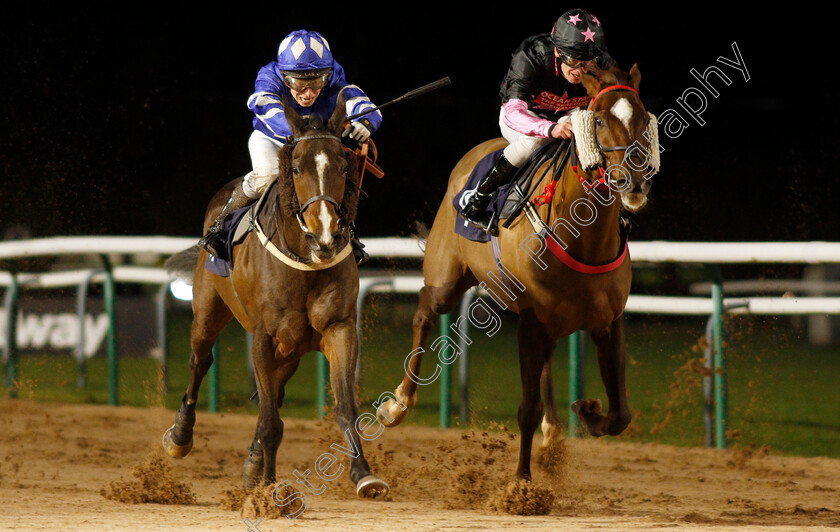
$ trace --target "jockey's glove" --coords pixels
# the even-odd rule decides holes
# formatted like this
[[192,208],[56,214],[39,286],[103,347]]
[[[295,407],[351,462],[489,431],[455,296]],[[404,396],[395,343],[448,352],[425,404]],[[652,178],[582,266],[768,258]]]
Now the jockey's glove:
[[367,119],[362,119],[357,121],[351,122],[350,127],[343,132],[343,136],[348,136],[360,143],[363,143],[369,139],[373,131],[373,127]]

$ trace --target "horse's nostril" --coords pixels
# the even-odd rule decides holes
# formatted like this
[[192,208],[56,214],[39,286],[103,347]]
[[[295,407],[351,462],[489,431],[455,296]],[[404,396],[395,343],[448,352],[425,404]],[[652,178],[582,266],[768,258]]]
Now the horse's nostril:
[[630,182],[628,179],[622,177],[617,179],[608,179],[612,189],[616,192],[621,192],[625,191],[629,188]]
[[317,236],[311,233],[305,233],[305,239],[307,246],[311,249],[316,250],[320,248],[320,244]]

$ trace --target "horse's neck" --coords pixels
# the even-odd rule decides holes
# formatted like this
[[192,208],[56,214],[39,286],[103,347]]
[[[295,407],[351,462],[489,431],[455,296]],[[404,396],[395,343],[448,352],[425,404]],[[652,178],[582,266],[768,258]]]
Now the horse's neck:
[[[589,264],[604,264],[616,258],[621,242],[619,227],[620,199],[615,192],[606,187],[594,188],[587,191],[584,183],[581,183],[570,161],[564,169],[553,198],[550,216],[547,222],[561,241],[567,245],[566,250],[579,261]],[[592,182],[590,176],[581,172],[580,175]]]

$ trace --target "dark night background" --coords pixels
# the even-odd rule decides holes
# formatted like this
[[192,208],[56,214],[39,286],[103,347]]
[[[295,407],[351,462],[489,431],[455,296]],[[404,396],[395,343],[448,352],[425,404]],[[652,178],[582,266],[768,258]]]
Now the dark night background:
[[[203,6],[170,8],[141,2],[94,10],[77,3],[72,9],[37,4],[34,10],[4,17],[2,34],[3,136],[0,232],[20,223],[30,227],[32,237],[87,234],[198,236],[207,200],[223,183],[250,170],[247,142],[252,116],[246,105],[258,68],[273,59],[282,36],[301,27],[322,32],[349,78],[380,104],[426,83],[449,75],[453,84],[429,95],[384,109],[384,124],[375,137],[385,177],[381,182],[369,177],[357,224],[362,237],[411,234],[415,220],[431,223],[452,166],[464,152],[485,139],[498,136],[499,85],[512,53],[525,36],[548,31],[561,12],[575,5],[540,3],[540,10],[459,9],[449,14],[439,4],[364,4],[341,11],[326,4],[223,4],[220,9]],[[666,11],[634,2],[621,8],[583,4],[603,22],[611,52],[625,70],[637,61],[642,73],[641,96],[649,111],[658,114],[677,105],[676,100],[689,86],[700,87],[688,69],[703,71],[720,56],[733,58],[731,44],[736,41],[751,77],[748,83],[736,69],[721,67],[734,81],[730,87],[712,79],[721,96],[710,99],[703,128],[694,122],[678,139],[662,138],[662,171],[654,180],[651,205],[638,218],[634,240],[840,240],[840,217],[837,213],[838,119],[835,90],[822,59],[835,51],[817,9],[797,4],[785,18],[713,5]]]

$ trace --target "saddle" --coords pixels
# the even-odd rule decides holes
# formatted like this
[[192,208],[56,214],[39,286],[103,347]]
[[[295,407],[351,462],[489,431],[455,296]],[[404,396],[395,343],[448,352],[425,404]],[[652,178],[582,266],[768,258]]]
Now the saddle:
[[[261,211],[265,198],[274,184],[273,182],[255,203],[237,210],[227,215],[223,222],[220,232],[224,239],[223,250],[220,257],[209,255],[204,265],[207,270],[222,277],[228,277],[233,267],[232,259],[234,246],[240,244],[250,232],[255,230],[254,220]],[[367,196],[361,188],[363,178],[366,172],[380,179],[384,176],[384,172],[376,163],[378,152],[371,138],[367,141],[354,149],[345,145],[343,149],[353,152],[359,161],[360,171],[358,187],[358,193]]]
[[[523,211],[545,173],[537,176],[537,172],[548,160],[553,163],[546,169],[555,171],[554,179],[556,180],[570,154],[574,152],[574,142],[563,139],[557,139],[545,145],[532,155],[531,159],[516,172],[510,184],[500,186],[487,209],[500,221],[505,220],[502,226],[509,227]],[[487,155],[476,164],[462,189],[453,199],[453,205],[456,210],[455,232],[467,239],[480,242],[485,242],[491,239],[488,233],[467,223],[459,214],[480,182],[487,174],[504,151],[500,149]]]

